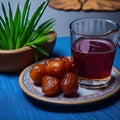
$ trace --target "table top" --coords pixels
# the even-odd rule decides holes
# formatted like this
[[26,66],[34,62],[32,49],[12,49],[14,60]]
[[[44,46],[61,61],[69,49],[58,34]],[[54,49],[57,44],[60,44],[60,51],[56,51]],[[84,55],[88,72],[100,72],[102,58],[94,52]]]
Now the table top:
[[[27,120],[25,119],[32,120],[62,120],[111,120],[115,119],[116,120],[120,120],[120,92],[119,92],[113,96],[108,99],[96,103],[85,105],[68,106],[62,105],[55,105],[38,101],[24,94],[24,93],[21,89],[18,82],[19,76],[19,74],[6,74],[0,73],[0,120]],[[70,38],[68,37],[58,37],[52,54],[50,57],[63,56],[67,56],[71,55],[69,46],[70,42]],[[117,48],[117,50],[114,62],[114,66],[118,69],[120,70],[120,59],[119,54],[120,56],[120,48]]]

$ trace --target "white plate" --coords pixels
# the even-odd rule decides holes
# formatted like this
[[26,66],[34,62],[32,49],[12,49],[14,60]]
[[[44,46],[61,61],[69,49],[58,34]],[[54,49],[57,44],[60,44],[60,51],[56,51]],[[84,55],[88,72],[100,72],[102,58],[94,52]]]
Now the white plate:
[[[44,94],[41,89],[41,87],[37,86],[34,85],[32,80],[31,79],[29,75],[29,72],[32,66],[32,65],[28,67],[22,71],[19,77],[19,84],[21,88],[25,93],[31,97],[41,101],[50,103],[59,104],[73,105],[80,104],[86,104],[95,102],[100,101],[109,97],[110,97],[115,94],[120,90],[120,74],[118,70],[114,67],[113,66],[111,74],[112,78],[112,82],[109,85],[109,86],[103,89],[92,90],[90,89],[83,88],[79,86],[78,94],[79,96],[72,98],[67,98],[63,96],[63,94],[58,95],[60,96],[54,97],[48,97],[44,96]],[[44,63],[44,61],[40,61],[40,63]]]

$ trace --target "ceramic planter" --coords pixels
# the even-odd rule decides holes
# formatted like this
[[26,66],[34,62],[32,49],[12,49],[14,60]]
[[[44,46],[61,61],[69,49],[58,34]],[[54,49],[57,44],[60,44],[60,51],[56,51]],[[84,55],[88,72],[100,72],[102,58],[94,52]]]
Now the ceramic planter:
[[[0,50],[0,72],[4,72],[11,73],[19,72],[29,65],[35,62],[35,52],[38,52],[39,61],[40,60],[44,58],[46,58],[46,56],[42,54],[35,49],[31,47],[27,46],[28,47],[19,48],[21,49],[11,50]],[[44,45],[46,50],[49,54],[51,53],[54,47],[56,39],[56,32],[51,32],[49,35],[53,37],[53,39]]]

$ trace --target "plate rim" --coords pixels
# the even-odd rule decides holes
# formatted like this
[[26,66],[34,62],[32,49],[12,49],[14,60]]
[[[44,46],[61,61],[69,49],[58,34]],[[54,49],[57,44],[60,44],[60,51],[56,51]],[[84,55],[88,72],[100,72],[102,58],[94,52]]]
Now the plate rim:
[[78,101],[74,102],[75,101],[53,101],[52,99],[48,99],[41,97],[40,97],[36,95],[35,95],[28,90],[25,86],[23,82],[23,79],[22,79],[27,69],[29,69],[33,64],[27,67],[20,73],[19,80],[19,85],[23,92],[27,95],[35,99],[43,102],[55,104],[68,105],[79,105],[83,104],[81,105],[86,104],[88,104],[101,101],[102,100],[106,99],[112,96],[117,93],[120,89],[120,74],[119,70],[115,67],[113,66],[112,68],[116,73],[118,77],[118,83],[117,85],[113,90],[106,94],[102,96],[95,98],[84,100],[80,101],[82,100]]

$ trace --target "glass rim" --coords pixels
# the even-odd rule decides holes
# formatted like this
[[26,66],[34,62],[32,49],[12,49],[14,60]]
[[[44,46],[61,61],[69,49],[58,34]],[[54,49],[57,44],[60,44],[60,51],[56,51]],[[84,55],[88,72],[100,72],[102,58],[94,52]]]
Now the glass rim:
[[[120,28],[119,24],[116,22],[109,19],[104,18],[100,17],[85,17],[83,18],[78,18],[72,21],[69,26],[70,31],[75,32],[73,33],[83,36],[94,36],[92,37],[97,36],[104,36],[108,35],[112,33],[118,32]],[[73,23],[77,22],[75,21],[83,20],[87,20],[88,19],[92,19],[90,20],[95,19],[97,19],[107,21],[109,23],[110,23],[115,26],[115,29],[112,29],[103,34],[94,34],[96,35],[90,34],[84,34],[76,32],[75,31],[75,29],[74,31],[72,27]]]

